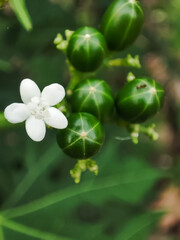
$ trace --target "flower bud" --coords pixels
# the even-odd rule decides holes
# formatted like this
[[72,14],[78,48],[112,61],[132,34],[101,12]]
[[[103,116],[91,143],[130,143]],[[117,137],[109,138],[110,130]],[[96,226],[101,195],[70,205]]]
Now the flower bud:
[[103,35],[97,30],[91,27],[82,27],[74,32],[71,37],[67,48],[67,55],[70,62],[77,70],[84,72],[91,72],[96,70],[102,63],[104,59],[106,51],[106,43]]
[[67,129],[59,130],[57,136],[57,141],[61,149],[68,155],[74,158],[79,159],[85,159],[89,158],[95,154],[99,151],[104,141],[104,130],[100,122],[92,115],[88,113],[82,113],[74,113],[69,116],[68,121],[68,125]]
[[155,80],[147,78],[139,78],[125,84],[125,85],[120,91],[117,96],[116,101],[117,112],[119,113],[119,116],[123,119],[128,122],[135,123],[140,123],[145,121],[149,118],[156,114],[159,111],[163,104],[164,98],[164,90],[161,85],[155,82]]
[[104,35],[109,49],[115,51],[120,51],[126,48],[134,42],[138,36],[141,30],[143,24],[144,18],[144,14],[139,2],[135,0],[116,0],[112,2],[112,3],[104,14],[101,25],[101,30]]
[[71,101],[72,110],[75,112],[87,112],[92,114],[98,118],[99,119],[103,120],[107,118],[111,115],[112,115],[114,107],[114,99],[112,91],[110,87],[104,80],[96,79],[92,79],[90,80],[86,80],[79,84],[74,91],[72,96]]

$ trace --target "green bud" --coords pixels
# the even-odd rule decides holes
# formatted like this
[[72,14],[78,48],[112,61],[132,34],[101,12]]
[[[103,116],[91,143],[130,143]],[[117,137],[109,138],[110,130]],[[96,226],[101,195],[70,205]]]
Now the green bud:
[[68,155],[74,158],[79,159],[86,159],[92,156],[97,153],[100,149],[104,141],[104,130],[100,122],[92,115],[88,113],[74,113],[69,116],[68,121],[68,127],[65,129],[59,130],[57,136],[57,141],[61,149]]
[[104,80],[94,79],[89,79],[91,80],[86,80],[79,84],[75,89],[72,96],[71,101],[72,110],[75,112],[87,112],[92,114],[98,118],[99,119],[105,119],[112,115],[114,107],[114,99],[112,91],[110,87]]
[[149,118],[155,115],[161,108],[163,104],[164,98],[164,90],[161,85],[155,82],[156,81],[151,79],[145,78],[139,78],[125,84],[125,86],[120,90],[118,95],[116,99],[116,103],[117,111],[118,112],[120,117],[124,120],[131,123],[140,123],[145,121]]
[[109,7],[105,13],[103,17],[101,26],[101,30],[104,35],[107,42],[108,48],[115,51],[120,51],[126,48],[134,42],[138,36],[141,30],[144,20],[144,14],[139,2],[135,0],[116,0],[112,2],[112,3]]
[[91,27],[82,27],[74,32],[71,37],[67,48],[67,55],[69,60],[74,67],[78,70],[84,72],[90,72],[94,71],[98,68],[99,68],[103,61],[106,53],[106,43],[103,35],[97,30]]

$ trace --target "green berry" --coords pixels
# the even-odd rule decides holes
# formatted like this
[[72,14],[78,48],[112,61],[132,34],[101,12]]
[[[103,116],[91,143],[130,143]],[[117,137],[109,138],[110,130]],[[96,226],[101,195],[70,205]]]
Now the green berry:
[[67,55],[70,62],[77,70],[84,72],[89,72],[94,71],[98,68],[99,68],[103,61],[106,53],[106,43],[103,35],[97,30],[91,27],[82,27],[74,32],[70,39],[67,49]]
[[96,79],[92,79],[90,80],[86,80],[79,84],[74,91],[72,96],[71,101],[72,110],[75,112],[86,112],[90,113],[94,115],[99,119],[104,119],[108,117],[112,114],[114,107],[114,100],[112,91],[109,85],[103,80]]
[[144,20],[144,14],[139,2],[135,0],[116,0],[112,2],[112,3],[104,14],[101,25],[101,30],[104,35],[109,49],[112,50],[116,51],[120,51],[126,48],[134,42],[138,36],[141,30]]
[[161,85],[155,82],[155,80],[146,78],[139,78],[125,84],[126,85],[122,88],[117,96],[116,101],[117,110],[119,114],[120,117],[126,121],[132,123],[139,123],[143,122],[154,115],[159,111],[163,104],[164,98],[164,90]]
[[92,156],[98,152],[102,145],[104,141],[104,130],[100,122],[92,115],[88,113],[82,113],[84,112],[80,113],[74,113],[69,116],[68,121],[68,127],[65,129],[59,130],[57,136],[57,141],[61,149],[68,155],[74,158],[79,159],[86,159]]

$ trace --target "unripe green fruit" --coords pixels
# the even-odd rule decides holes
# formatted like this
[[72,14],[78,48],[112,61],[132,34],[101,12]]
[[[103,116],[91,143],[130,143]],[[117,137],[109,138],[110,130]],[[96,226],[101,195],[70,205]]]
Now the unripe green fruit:
[[122,88],[117,96],[116,101],[117,110],[119,114],[120,117],[126,121],[132,123],[139,123],[143,122],[154,115],[159,111],[163,104],[164,96],[164,90],[161,85],[155,82],[155,80],[151,79],[143,78],[139,78],[125,84],[126,85]]
[[88,72],[95,71],[102,63],[104,59],[106,51],[106,43],[103,35],[97,30],[91,27],[82,27],[74,32],[70,39],[67,49],[67,55],[69,60],[74,67],[78,70],[84,72]]
[[99,119],[104,119],[108,117],[108,116],[112,114],[114,107],[114,100],[112,91],[108,84],[103,80],[96,79],[92,79],[90,80],[86,80],[79,84],[74,91],[72,96],[71,101],[72,110],[75,112],[86,112],[90,113],[94,115]]
[[116,0],[112,2],[112,3],[109,7],[105,13],[103,17],[101,26],[101,30],[104,35],[109,49],[112,50],[116,51],[120,51],[126,48],[134,42],[138,36],[141,30],[143,24],[144,18],[144,14],[142,9],[139,3],[135,0]]
[[74,158],[79,159],[86,159],[92,156],[98,152],[102,145],[104,141],[104,130],[100,122],[92,115],[88,113],[74,113],[69,116],[68,121],[68,127],[65,129],[59,130],[57,136],[57,141],[60,147],[66,154]]

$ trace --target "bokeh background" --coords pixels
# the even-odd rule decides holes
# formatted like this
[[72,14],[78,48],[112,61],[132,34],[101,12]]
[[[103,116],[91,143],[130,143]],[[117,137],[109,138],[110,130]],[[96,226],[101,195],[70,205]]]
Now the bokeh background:
[[[74,165],[76,161],[63,154],[56,144],[56,130],[49,130],[44,141],[40,143],[32,142],[27,136],[23,127],[11,127],[7,129],[0,129],[0,203],[1,211],[12,211],[8,209],[24,205],[28,210],[30,201],[34,206],[39,198],[39,205],[49,202],[47,207],[13,218],[11,224],[0,227],[0,240],[34,240],[38,239],[97,240],[176,240],[180,239],[180,132],[180,23],[179,19],[180,7],[180,0],[141,0],[145,15],[145,22],[142,33],[134,44],[124,52],[117,54],[118,57],[124,57],[129,53],[134,56],[139,53],[142,69],[121,68],[101,71],[98,75],[107,81],[115,91],[125,83],[127,74],[130,70],[137,76],[148,76],[154,78],[166,88],[166,99],[162,111],[145,124],[156,123],[160,138],[157,142],[153,142],[145,136],[141,136],[138,145],[134,145],[131,141],[117,141],[115,137],[126,137],[130,134],[124,129],[114,124],[105,124],[106,132],[106,141],[101,151],[93,159],[97,160],[99,167],[99,173],[98,178],[87,172],[83,174],[81,184],[75,185],[68,172]],[[27,7],[33,22],[33,31],[27,32],[20,24],[8,3],[1,7],[0,12],[0,110],[3,111],[6,106],[13,102],[20,102],[19,89],[19,83],[23,78],[32,78],[41,88],[54,82],[67,86],[70,77],[65,62],[65,56],[54,47],[53,41],[57,33],[64,33],[65,29],[74,30],[81,26],[88,25],[98,27],[104,12],[112,0],[27,0]]]

